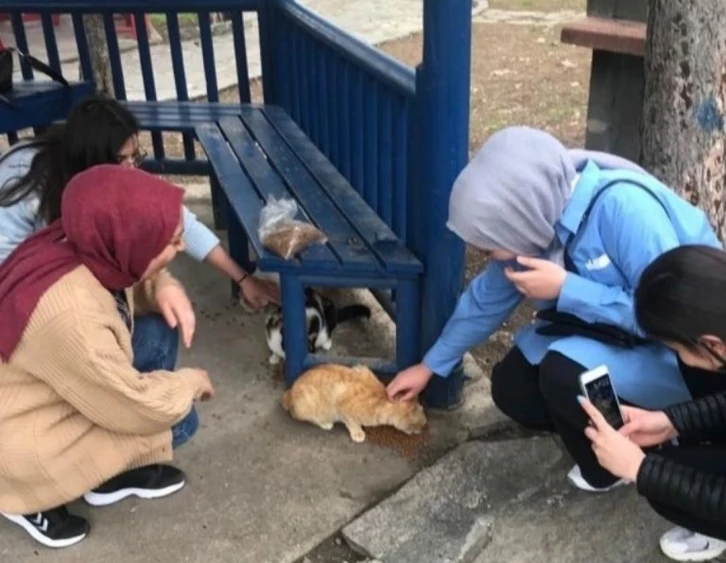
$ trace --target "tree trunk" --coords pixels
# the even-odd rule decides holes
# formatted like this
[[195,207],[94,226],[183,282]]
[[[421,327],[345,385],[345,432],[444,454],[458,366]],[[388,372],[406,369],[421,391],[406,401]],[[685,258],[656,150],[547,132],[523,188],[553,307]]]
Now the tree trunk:
[[99,14],[89,14],[83,17],[86,31],[97,92],[113,95],[112,78],[105,32],[103,16]]
[[724,192],[726,176],[726,149],[724,123],[724,113],[726,106],[726,0],[651,0],[650,5],[645,61],[646,80],[642,130],[642,161],[644,166],[687,199],[707,212],[720,238],[726,241],[726,196]]

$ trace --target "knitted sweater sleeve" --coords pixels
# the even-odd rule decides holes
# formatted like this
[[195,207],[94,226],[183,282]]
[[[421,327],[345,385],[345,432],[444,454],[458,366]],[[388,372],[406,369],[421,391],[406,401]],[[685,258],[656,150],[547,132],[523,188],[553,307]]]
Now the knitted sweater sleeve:
[[129,358],[120,345],[117,335],[108,318],[99,311],[67,311],[54,319],[44,332],[53,338],[37,368],[37,375],[75,408],[94,423],[110,431],[127,434],[148,435],[168,430],[190,412],[194,399],[200,394],[203,382],[197,371],[182,369],[175,372],[157,371],[142,374],[134,369]]

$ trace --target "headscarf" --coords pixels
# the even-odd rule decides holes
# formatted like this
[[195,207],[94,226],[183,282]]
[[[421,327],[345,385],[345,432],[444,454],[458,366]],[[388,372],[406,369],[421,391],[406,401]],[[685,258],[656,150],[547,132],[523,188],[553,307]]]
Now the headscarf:
[[139,282],[152,260],[159,255],[171,241],[180,220],[183,190],[157,177],[139,170],[113,165],[100,165],[80,173],[72,178],[63,193],[61,207],[62,217],[21,244],[0,266],[0,356],[6,361],[16,348],[35,308],[46,291],[64,275],[81,265],[85,265],[108,291],[122,290]]
[[503,249],[520,255],[556,257],[562,252],[555,234],[555,225],[561,218],[571,195],[578,171],[590,160],[603,169],[622,169],[647,174],[641,167],[623,158],[605,153],[578,149],[569,151],[553,136],[541,130],[518,126],[503,129],[491,136],[457,178],[450,199],[448,228],[466,242],[485,250]]

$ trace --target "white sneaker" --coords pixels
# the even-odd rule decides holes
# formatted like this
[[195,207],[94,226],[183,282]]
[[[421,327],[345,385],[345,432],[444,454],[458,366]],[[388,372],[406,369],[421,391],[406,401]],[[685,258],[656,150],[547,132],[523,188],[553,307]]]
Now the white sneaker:
[[567,476],[568,479],[572,485],[579,489],[587,492],[600,493],[608,492],[621,486],[629,484],[629,482],[622,479],[607,487],[601,488],[596,488],[589,484],[584,478],[581,473],[579,466],[575,465],[569,472]]
[[726,542],[690,531],[681,527],[675,527],[663,535],[660,540],[660,546],[663,553],[668,557],[677,561],[707,561],[715,558],[721,555],[726,549]]

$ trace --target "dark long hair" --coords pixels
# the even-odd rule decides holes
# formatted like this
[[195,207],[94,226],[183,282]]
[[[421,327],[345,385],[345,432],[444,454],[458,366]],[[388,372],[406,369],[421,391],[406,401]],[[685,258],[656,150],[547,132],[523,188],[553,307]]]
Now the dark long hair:
[[[32,193],[37,193],[40,199],[39,216],[48,223],[60,218],[61,196],[69,180],[78,173],[100,164],[115,164],[119,161],[117,155],[125,143],[140,130],[138,122],[131,113],[115,100],[103,96],[95,95],[77,104],[64,124],[52,126],[43,135],[27,144],[38,149],[28,172],[18,180],[12,179],[13,185],[0,191],[0,206],[9,207],[23,200]],[[13,152],[12,148],[0,161],[8,157]]]
[[637,322],[645,333],[657,340],[680,344],[692,349],[698,347],[702,335],[712,335],[726,341],[726,252],[715,248],[697,245],[685,245],[666,252],[649,265],[643,273],[635,293],[635,311]]

